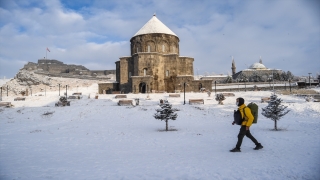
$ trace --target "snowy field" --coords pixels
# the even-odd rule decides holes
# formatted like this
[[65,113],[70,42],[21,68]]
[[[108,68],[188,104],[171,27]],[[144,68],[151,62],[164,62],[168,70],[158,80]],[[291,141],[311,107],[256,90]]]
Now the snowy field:
[[[13,97],[3,97],[3,101],[11,101],[14,107],[10,108],[0,108],[0,180],[7,180],[19,179],[24,180],[36,180],[51,179],[58,180],[69,179],[141,180],[213,180],[228,179],[259,180],[270,179],[274,180],[297,179],[307,179],[316,180],[320,179],[320,103],[314,102],[307,102],[301,97],[278,95],[290,111],[286,116],[277,123],[281,131],[272,131],[274,123],[260,114],[258,124],[251,125],[251,132],[264,147],[261,151],[252,150],[256,146],[245,136],[240,153],[232,153],[228,151],[235,147],[240,126],[232,125],[233,117],[233,110],[237,108],[234,101],[238,97],[243,97],[247,102],[256,102],[260,109],[268,105],[260,102],[261,97],[270,96],[272,92],[236,92],[234,97],[229,97],[224,101],[224,105],[220,105],[205,93],[186,93],[186,101],[191,98],[204,98],[205,105],[183,105],[183,92],[180,98],[169,98],[169,94],[150,94],[151,100],[146,100],[147,94],[128,94],[128,99],[140,98],[140,105],[134,107],[118,106],[114,95],[99,95],[99,99],[93,99],[97,90],[97,83],[89,88],[79,89],[83,94],[83,98],[79,100],[71,100],[71,106],[59,107],[53,106],[58,99],[58,92],[47,92],[45,96],[28,96],[25,101],[13,101]],[[165,122],[154,119],[153,115],[160,99],[167,99],[176,108],[180,109],[177,120],[169,122],[169,127],[172,131],[165,132]]]

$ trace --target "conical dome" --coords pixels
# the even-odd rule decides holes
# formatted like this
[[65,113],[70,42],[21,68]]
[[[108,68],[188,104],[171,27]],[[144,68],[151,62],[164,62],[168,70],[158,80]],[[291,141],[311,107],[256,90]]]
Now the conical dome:
[[154,15],[153,16],[133,37],[140,35],[146,34],[159,33],[173,35],[177,37],[179,37],[165,25]]

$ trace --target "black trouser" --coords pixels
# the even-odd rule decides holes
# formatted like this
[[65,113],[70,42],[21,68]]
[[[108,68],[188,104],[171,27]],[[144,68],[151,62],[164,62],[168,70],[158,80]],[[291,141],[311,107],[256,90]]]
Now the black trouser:
[[246,136],[250,139],[256,144],[254,145],[258,145],[259,144],[257,140],[254,138],[250,132],[250,130],[246,130],[246,126],[241,126],[238,136],[238,141],[236,145],[236,148],[240,149],[244,136]]

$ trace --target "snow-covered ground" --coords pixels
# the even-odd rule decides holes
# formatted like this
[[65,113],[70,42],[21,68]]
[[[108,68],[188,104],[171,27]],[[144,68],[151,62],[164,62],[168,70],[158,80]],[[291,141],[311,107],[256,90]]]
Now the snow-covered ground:
[[[233,110],[237,108],[235,104],[235,99],[241,96],[248,102],[256,102],[260,108],[266,107],[267,103],[260,103],[261,97],[270,96],[271,92],[254,91],[240,92],[235,92],[236,97],[227,97],[223,105],[219,105],[213,98],[204,93],[186,93],[186,101],[191,98],[204,98],[205,105],[183,105],[183,92],[180,98],[169,98],[169,94],[150,94],[151,100],[146,100],[147,94],[128,94],[128,99],[140,98],[140,105],[134,107],[118,106],[114,95],[99,95],[99,99],[93,99],[97,91],[97,84],[77,90],[83,93],[83,98],[79,100],[71,100],[71,106],[63,107],[55,107],[54,103],[58,100],[58,91],[47,92],[45,96],[28,96],[25,101],[13,101],[13,97],[3,97],[3,101],[11,101],[14,107],[10,108],[0,108],[0,180],[15,179],[31,180],[56,179],[84,179],[133,180],[137,179],[156,180],[180,180],[245,179],[315,179],[320,179],[320,103],[314,102],[307,102],[301,97],[278,95],[290,111],[286,116],[277,123],[281,131],[272,131],[274,123],[260,114],[258,123],[251,126],[251,132],[264,147],[259,152],[252,149],[256,146],[245,136],[240,153],[232,153],[228,151],[236,145],[239,126],[231,125],[233,118]],[[153,115],[160,99],[167,99],[175,107],[179,109],[177,121],[169,121],[169,128],[176,130],[165,132],[165,122],[154,119]]]

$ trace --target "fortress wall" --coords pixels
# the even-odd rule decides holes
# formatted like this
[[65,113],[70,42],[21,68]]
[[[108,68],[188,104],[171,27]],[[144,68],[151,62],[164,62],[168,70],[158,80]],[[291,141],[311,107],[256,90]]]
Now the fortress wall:
[[38,64],[37,63],[29,62],[25,65],[24,65],[23,69],[28,70],[37,70],[37,66]]

